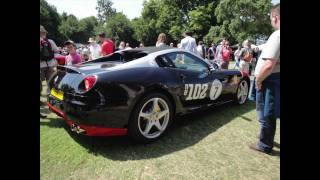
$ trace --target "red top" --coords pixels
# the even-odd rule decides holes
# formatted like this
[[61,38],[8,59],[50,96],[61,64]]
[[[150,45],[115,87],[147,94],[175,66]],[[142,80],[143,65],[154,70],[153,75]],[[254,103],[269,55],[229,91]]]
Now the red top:
[[102,43],[101,50],[102,55],[105,56],[114,52],[114,43],[110,40],[108,39],[106,40]]

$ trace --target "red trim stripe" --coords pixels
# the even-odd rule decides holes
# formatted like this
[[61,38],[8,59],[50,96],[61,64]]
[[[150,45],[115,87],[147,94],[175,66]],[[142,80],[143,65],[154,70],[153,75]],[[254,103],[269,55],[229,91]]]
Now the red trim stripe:
[[[92,126],[80,124],[76,124],[81,127],[80,128],[85,130],[87,136],[120,136],[127,135],[127,128],[109,128]],[[70,126],[75,123],[75,122],[67,118],[67,116],[60,110],[49,103],[46,104],[48,105],[50,110],[57,114],[59,116],[63,118],[66,123]]]

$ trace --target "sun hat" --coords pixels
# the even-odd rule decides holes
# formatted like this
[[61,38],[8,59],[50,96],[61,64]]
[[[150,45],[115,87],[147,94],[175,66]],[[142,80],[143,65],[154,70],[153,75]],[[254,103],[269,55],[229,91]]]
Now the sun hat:
[[46,29],[41,25],[40,26],[40,32],[43,32],[48,33]]

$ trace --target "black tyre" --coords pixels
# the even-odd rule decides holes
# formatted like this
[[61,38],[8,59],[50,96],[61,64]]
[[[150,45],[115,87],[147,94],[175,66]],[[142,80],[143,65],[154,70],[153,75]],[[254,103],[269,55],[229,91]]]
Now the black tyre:
[[148,143],[153,142],[157,140],[166,132],[170,125],[172,120],[173,112],[172,105],[169,99],[165,95],[158,93],[151,93],[138,102],[138,103],[134,109],[128,127],[128,133],[131,138],[136,142],[141,143]]
[[249,82],[246,78],[242,78],[239,83],[237,89],[236,93],[234,99],[235,97],[235,102],[238,104],[242,105],[243,104],[247,101],[249,93]]

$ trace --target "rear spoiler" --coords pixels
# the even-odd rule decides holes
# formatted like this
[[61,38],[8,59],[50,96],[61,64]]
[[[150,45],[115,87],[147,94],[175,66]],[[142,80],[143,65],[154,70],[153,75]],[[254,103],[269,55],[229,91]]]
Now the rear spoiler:
[[73,73],[82,74],[76,67],[72,66],[66,66],[58,65],[57,68],[59,70],[64,71],[69,73]]

